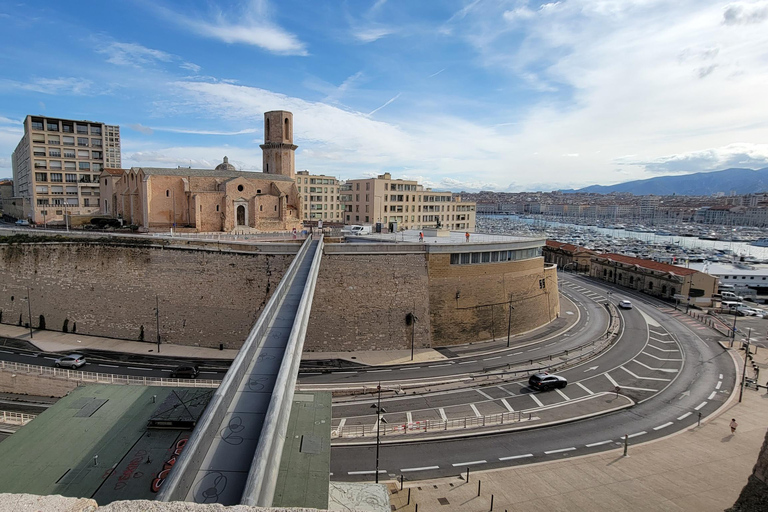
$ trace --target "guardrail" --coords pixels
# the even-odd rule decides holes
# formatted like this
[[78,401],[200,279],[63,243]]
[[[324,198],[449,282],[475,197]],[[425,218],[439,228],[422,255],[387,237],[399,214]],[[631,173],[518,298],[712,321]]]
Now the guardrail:
[[209,450],[240,383],[254,358],[264,342],[263,336],[274,316],[278,312],[280,303],[288,292],[295,277],[297,268],[311,244],[309,237],[302,245],[259,317],[225,376],[199,420],[190,438],[157,496],[158,501],[184,501],[188,491],[192,486],[197,472]]
[[0,424],[17,425],[25,425],[34,419],[37,415],[30,415],[30,414],[7,411],[0,411]]
[[202,380],[174,379],[158,377],[147,377],[124,375],[106,374],[32,365],[28,364],[0,360],[0,370],[13,372],[20,374],[71,381],[79,383],[112,384],[116,385],[169,386],[178,386],[208,388],[217,388],[221,382],[214,380]]

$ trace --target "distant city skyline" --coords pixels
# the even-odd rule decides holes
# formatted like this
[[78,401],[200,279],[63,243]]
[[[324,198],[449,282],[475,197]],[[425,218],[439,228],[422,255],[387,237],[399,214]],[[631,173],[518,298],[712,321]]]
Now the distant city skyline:
[[226,155],[239,170],[261,171],[262,116],[265,111],[283,109],[295,114],[296,169],[346,179],[373,177],[384,172],[442,190],[546,191],[737,167],[757,169],[768,166],[768,70],[763,63],[768,42],[768,0],[737,1],[585,0],[551,1],[458,0],[424,4],[397,0],[343,2],[247,1],[242,2],[145,0],[90,4],[86,8],[45,0],[35,4],[15,3],[0,6],[3,75],[0,87],[0,178],[11,177],[11,155],[23,133],[22,121],[27,114],[100,121],[121,126],[123,167],[140,166],[213,168]]

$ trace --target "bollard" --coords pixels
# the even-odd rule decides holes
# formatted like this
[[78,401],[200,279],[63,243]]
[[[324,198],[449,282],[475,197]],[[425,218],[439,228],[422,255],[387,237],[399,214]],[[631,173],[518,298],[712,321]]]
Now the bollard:
[[478,480],[478,485],[477,496],[479,497],[481,493],[481,480]]
[[95,455],[93,458],[94,462],[94,466],[98,466],[98,455]]
[[400,476],[400,490],[403,490],[403,482],[404,478],[402,474]]
[[702,414],[700,411],[698,414],[698,425],[696,425],[700,427],[701,424],[701,420]]
[[466,481],[467,483],[469,482],[469,478],[470,470],[467,466],[466,475]]
[[624,443],[624,447],[623,456],[627,457],[628,455],[628,436],[629,435],[625,434]]
[[409,505],[410,504],[411,496],[411,488],[409,488],[408,493],[407,504],[405,505]]
[[418,504],[415,504],[415,512],[418,512]]
[[491,497],[491,501],[490,510],[492,512],[493,510],[494,496],[492,493]]

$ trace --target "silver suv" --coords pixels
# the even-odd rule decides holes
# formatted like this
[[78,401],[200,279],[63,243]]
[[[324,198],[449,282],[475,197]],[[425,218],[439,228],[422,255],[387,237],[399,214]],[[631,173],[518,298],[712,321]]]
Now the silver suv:
[[86,360],[84,356],[80,354],[70,354],[54,361],[54,366],[57,367],[72,368],[76,369],[81,367],[86,364]]

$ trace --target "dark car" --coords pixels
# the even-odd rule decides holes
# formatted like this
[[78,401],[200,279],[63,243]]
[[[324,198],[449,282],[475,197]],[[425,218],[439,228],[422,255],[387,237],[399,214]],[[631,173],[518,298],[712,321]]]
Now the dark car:
[[562,389],[566,387],[567,383],[567,379],[558,375],[543,372],[532,375],[529,379],[528,388],[538,391],[547,391],[556,388]]
[[195,379],[199,373],[199,369],[197,365],[182,365],[177,367],[172,371],[170,375],[172,378],[189,379]]

